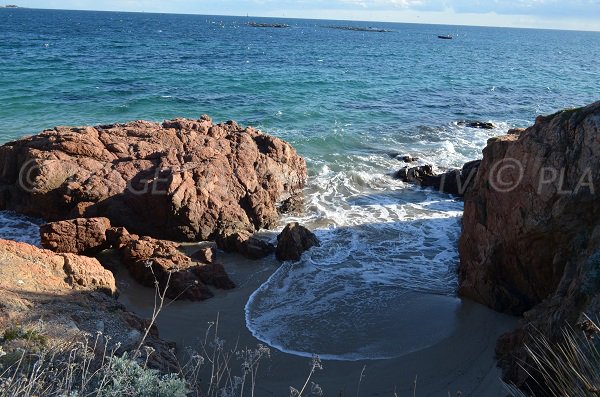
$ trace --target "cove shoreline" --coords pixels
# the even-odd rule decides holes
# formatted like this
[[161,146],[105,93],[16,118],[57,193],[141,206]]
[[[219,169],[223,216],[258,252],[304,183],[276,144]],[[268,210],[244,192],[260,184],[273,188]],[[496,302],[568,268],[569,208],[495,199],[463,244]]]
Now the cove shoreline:
[[[378,395],[390,395],[396,392],[401,396],[414,392],[416,383],[417,395],[445,395],[461,391],[464,395],[493,396],[502,396],[506,394],[494,356],[495,341],[502,334],[514,328],[517,322],[516,318],[494,312],[480,305],[465,299],[456,298],[455,323],[448,335],[430,346],[396,357],[386,359],[336,360],[322,358],[323,370],[315,373],[312,380],[321,386],[326,395],[356,395],[358,386],[364,391]],[[257,262],[246,260],[234,254],[223,253],[220,257],[230,276],[238,286],[235,290],[217,291],[212,299],[201,302],[170,302],[156,320],[162,338],[176,343],[179,353],[187,347],[195,347],[204,337],[209,324],[218,320],[218,337],[226,342],[228,348],[254,348],[263,342],[255,337],[246,325],[245,307],[250,295],[267,280],[279,265],[274,259]],[[258,377],[257,392],[261,395],[286,395],[290,386],[297,387],[303,384],[309,372],[311,359],[271,348],[271,357],[263,360]],[[137,285],[126,272],[118,271],[114,274],[121,291],[119,300],[127,309],[148,318],[152,313],[152,290]],[[401,322],[412,323],[418,320],[413,318],[402,318]],[[232,366],[234,374],[238,370],[236,361]],[[359,384],[364,367],[363,377]]]

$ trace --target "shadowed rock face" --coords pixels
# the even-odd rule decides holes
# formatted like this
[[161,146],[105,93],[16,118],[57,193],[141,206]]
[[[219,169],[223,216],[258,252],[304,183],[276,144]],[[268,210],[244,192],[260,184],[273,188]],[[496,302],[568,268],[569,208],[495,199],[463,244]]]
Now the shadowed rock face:
[[320,244],[319,240],[311,231],[295,222],[293,222],[288,224],[277,238],[278,242],[276,249],[276,258],[281,261],[291,260],[296,261],[300,260],[302,253],[314,246],[319,246]]
[[34,136],[0,146],[0,209],[7,209],[52,220],[99,216],[108,217],[113,225],[126,227],[134,233],[176,240],[211,240],[220,228],[252,231],[273,226],[278,217],[277,204],[299,193],[306,180],[306,164],[290,145],[281,140],[261,133],[250,127],[244,129],[233,122],[215,125],[206,115],[199,120],[177,119],[160,124],[142,121],[93,127],[57,127]]
[[531,386],[531,380],[518,364],[520,360],[527,360],[523,345],[531,340],[530,333],[541,332],[553,341],[560,337],[561,328],[568,324],[575,324],[586,309],[599,314],[597,300],[600,283],[594,280],[600,270],[600,253],[600,151],[600,101],[581,109],[570,110],[537,119],[535,125],[523,131],[488,141],[473,187],[465,195],[464,227],[460,242],[460,293],[500,311],[519,315],[525,313],[523,322],[518,330],[501,338],[497,351],[506,378],[520,386]]

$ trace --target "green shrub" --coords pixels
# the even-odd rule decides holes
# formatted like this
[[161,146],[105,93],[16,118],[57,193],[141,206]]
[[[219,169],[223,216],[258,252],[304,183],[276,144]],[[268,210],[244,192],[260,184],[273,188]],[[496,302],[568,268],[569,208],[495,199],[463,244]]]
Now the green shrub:
[[165,375],[161,375],[159,371],[142,367],[138,362],[124,356],[122,357],[113,357],[110,362],[104,374],[109,381],[107,385],[103,387],[102,396],[109,397],[131,396],[140,397],[185,397],[188,392],[185,382],[177,376],[173,374]]

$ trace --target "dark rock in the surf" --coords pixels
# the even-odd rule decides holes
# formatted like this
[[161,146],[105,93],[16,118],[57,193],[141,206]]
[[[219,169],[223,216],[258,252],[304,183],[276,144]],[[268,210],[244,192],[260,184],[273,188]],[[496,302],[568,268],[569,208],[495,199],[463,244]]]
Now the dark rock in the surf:
[[431,165],[423,165],[411,167],[407,166],[402,168],[393,175],[404,182],[420,185],[419,186],[432,188],[438,191],[462,197],[467,190],[472,186],[475,177],[481,160],[475,160],[465,164],[461,169],[450,170],[441,174],[436,174]]
[[394,174],[394,177],[403,181],[404,182],[418,184],[420,185],[429,178],[437,176],[436,175],[433,170],[433,166],[428,164],[411,167],[407,166],[402,168]]
[[536,373],[526,370],[534,364],[526,349],[543,336],[552,344],[562,340],[564,328],[573,329],[586,312],[592,319],[600,317],[600,206],[597,195],[600,184],[600,174],[591,170],[600,170],[600,101],[583,108],[562,111],[550,116],[538,116],[534,125],[521,132],[489,140],[474,185],[466,194],[462,234],[459,242],[460,262],[459,272],[460,294],[500,311],[524,316],[517,330],[501,337],[496,350],[505,380],[538,395],[548,395],[543,383],[531,378]]
[[78,218],[76,219],[48,223],[40,226],[41,245],[45,248],[60,253],[69,253],[89,255],[94,255],[110,246],[106,238],[106,231],[111,227],[109,219],[105,218]]
[[486,129],[490,130],[496,128],[496,127],[493,123],[489,122],[475,121],[460,121],[458,124],[466,127],[480,129]]
[[229,279],[222,265],[212,264],[204,264],[194,261],[179,250],[179,245],[170,241],[159,240],[148,237],[135,238],[133,235],[131,239],[121,250],[125,263],[132,277],[143,285],[153,288],[157,282],[161,291],[166,289],[166,296],[172,299],[203,300],[213,296],[207,285],[213,285],[218,288],[230,289],[235,287],[234,283]]
[[221,232],[217,235],[216,240],[217,246],[224,251],[229,252],[236,252],[250,259],[261,259],[273,253],[276,248],[271,244],[258,238],[252,236],[252,234],[246,230],[237,232]]
[[288,224],[277,238],[276,256],[278,260],[283,261],[291,260],[293,261],[297,261],[301,258],[302,253],[314,246],[319,246],[320,243],[317,237],[309,230],[296,222]]
[[113,225],[126,227],[134,233],[179,241],[213,240],[221,223],[236,223],[241,231],[274,227],[278,218],[278,205],[291,196],[301,193],[306,177],[306,164],[291,146],[282,140],[262,133],[250,127],[244,128],[233,122],[213,124],[209,117],[204,116],[197,120],[179,119],[156,123],[142,121],[93,127],[57,127],[34,136],[8,143],[0,147],[0,208],[40,217],[50,221],[70,219],[75,215],[85,217],[97,216],[109,218]]
[[211,285],[219,289],[223,289],[227,290],[235,288],[235,285],[226,272],[223,265],[219,263],[207,263],[202,265],[195,268],[195,272],[197,276],[204,284]]
[[442,192],[462,197],[473,185],[481,160],[474,160],[463,165],[461,169],[450,170],[426,181],[430,185],[422,185],[432,187]]
[[214,263],[214,262],[216,258],[216,252],[214,248],[210,247],[203,247],[195,252],[190,256],[192,260],[197,262],[209,264],[210,263]]
[[416,162],[420,160],[418,157],[414,157],[408,154],[404,154],[396,152],[390,152],[389,154],[388,152],[388,156],[394,159],[407,163],[412,163]]
[[417,157],[413,157],[409,155],[402,155],[404,156],[399,156],[396,158],[406,163],[413,163],[419,161],[419,158]]
[[300,194],[290,196],[288,199],[287,199],[282,202],[278,208],[279,214],[302,214],[304,211],[304,197]]

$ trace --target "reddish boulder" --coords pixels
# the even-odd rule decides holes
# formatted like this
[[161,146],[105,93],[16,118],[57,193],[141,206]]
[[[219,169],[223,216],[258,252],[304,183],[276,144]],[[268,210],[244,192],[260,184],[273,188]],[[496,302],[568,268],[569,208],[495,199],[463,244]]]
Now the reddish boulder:
[[180,119],[156,123],[142,121],[92,127],[57,127],[34,136],[8,143],[0,147],[0,208],[42,217],[49,221],[69,219],[73,216],[100,216],[109,218],[113,225],[123,226],[138,234],[181,241],[213,240],[220,224],[238,224],[237,231],[274,227],[278,217],[278,204],[301,191],[307,176],[305,162],[290,145],[279,139],[262,133],[250,127],[244,128],[233,122],[214,125],[208,116],[198,120]]
[[305,227],[300,225],[296,222],[288,224],[277,238],[278,242],[276,250],[276,258],[281,261],[291,260],[296,261],[300,259],[303,252],[314,246],[319,246],[320,242],[314,234]]
[[54,251],[54,252],[93,255],[109,247],[106,238],[106,231],[111,227],[110,222],[107,218],[79,218],[75,219],[48,223],[40,226],[41,243],[44,248]]
[[207,285],[212,285],[218,288],[225,289],[235,288],[235,284],[231,281],[222,265],[216,264],[208,264],[196,262],[179,250],[179,245],[173,242],[144,237],[139,238],[130,234],[130,239],[121,249],[125,263],[132,277],[145,286],[154,287],[157,283],[161,291],[166,289],[166,296],[172,299],[203,300],[214,296]]
[[[11,289],[26,289],[31,292],[42,294],[75,291],[100,291],[112,296],[117,294],[117,290],[115,280],[111,272],[105,269],[96,259],[68,253],[56,253],[23,243],[0,239],[0,275],[0,290],[4,287]],[[27,267],[23,264],[27,262]]]

